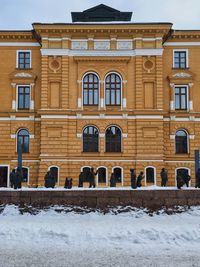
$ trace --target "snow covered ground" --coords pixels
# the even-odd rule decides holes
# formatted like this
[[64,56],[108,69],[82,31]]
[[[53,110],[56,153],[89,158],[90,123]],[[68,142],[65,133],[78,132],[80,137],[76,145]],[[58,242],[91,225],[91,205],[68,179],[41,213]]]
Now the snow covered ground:
[[20,214],[19,209],[14,206],[6,206],[0,214],[0,267],[14,267],[52,266],[61,267],[68,266],[81,267],[120,266],[124,267],[141,266],[145,267],[152,266],[174,266],[178,267],[183,266],[200,266],[200,207],[195,207],[183,212],[170,215],[163,213],[156,215],[150,216],[145,212],[141,210],[132,211],[115,214],[111,213],[103,214],[98,212],[80,213],[61,211],[61,207],[53,208],[41,211],[36,215],[32,215],[28,213]]

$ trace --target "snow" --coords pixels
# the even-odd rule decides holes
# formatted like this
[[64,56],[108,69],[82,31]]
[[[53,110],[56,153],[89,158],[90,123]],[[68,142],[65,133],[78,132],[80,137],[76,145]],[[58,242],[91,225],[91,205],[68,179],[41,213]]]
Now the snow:
[[[162,187],[154,185],[150,186],[141,187],[136,189],[132,189],[132,188],[128,186],[120,187],[102,187],[90,188],[82,187],[84,188],[75,187],[75,186],[70,189],[70,191],[77,191],[92,190],[90,191],[99,190],[97,191],[106,190],[145,190],[178,190],[177,187]],[[22,187],[21,189],[17,189],[17,190],[22,191],[40,191],[38,190],[47,191],[69,191],[69,189],[66,189],[62,187],[49,188],[41,187],[36,188],[26,187]],[[0,187],[0,191],[17,191],[12,188],[6,187]],[[181,189],[182,190],[199,190],[194,187],[188,187],[188,188],[183,186]]]
[[[56,207],[39,211],[35,216],[27,212],[22,214],[16,206],[11,205],[5,207],[0,214],[0,267],[10,267],[55,266],[59,267],[68,266],[80,267],[121,266],[156,266],[160,267],[165,266],[199,266],[200,255],[199,251],[200,243],[200,207],[194,207],[183,212],[169,215],[164,212],[151,216],[144,210],[134,210],[126,212],[120,212],[116,209],[109,213],[105,214],[98,212],[89,212],[79,213],[70,210],[70,208]],[[118,211],[117,215],[114,213]]]

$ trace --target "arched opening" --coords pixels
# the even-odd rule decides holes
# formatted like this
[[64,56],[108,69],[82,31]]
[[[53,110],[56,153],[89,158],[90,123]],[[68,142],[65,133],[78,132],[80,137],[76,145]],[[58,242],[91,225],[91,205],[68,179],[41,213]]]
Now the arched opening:
[[92,73],[89,73],[85,75],[83,79],[83,105],[98,105],[99,103],[99,79],[96,74]]
[[111,106],[120,106],[121,104],[121,85],[122,87],[121,79],[119,75],[115,73],[108,74],[105,80],[105,101],[106,105]]
[[106,152],[121,152],[121,131],[119,127],[113,126],[111,126],[106,129],[105,137],[106,139]]
[[83,176],[83,182],[89,182],[89,173],[91,169],[91,167],[87,166],[82,168]]
[[121,167],[114,167],[113,170],[114,176],[116,180],[116,183],[119,183],[117,184],[121,183],[122,184],[123,177],[121,176],[123,176],[122,169]]
[[151,184],[156,184],[156,171],[154,167],[146,167],[145,172],[145,178],[146,184],[153,185]]
[[[27,167],[22,167],[22,172],[23,178],[22,182],[24,183],[28,183],[29,181],[29,168]],[[17,169],[17,168],[18,167],[14,168]]]
[[177,154],[183,154],[188,153],[188,135],[186,131],[184,130],[178,130],[176,133],[175,139],[176,153]]
[[107,183],[107,169],[104,167],[99,167],[98,170],[98,185],[101,184],[102,185],[106,185]]
[[59,181],[59,168],[56,166],[53,166],[49,167],[49,169],[54,177],[55,177],[56,183],[60,182]]
[[17,134],[17,148],[19,144],[20,146],[21,144],[22,149],[22,153],[29,153],[29,132],[25,129],[20,129]]
[[[177,176],[179,176],[183,179],[187,177],[189,174],[190,176],[190,170],[191,169],[187,168],[181,167],[183,168],[177,168],[175,171],[175,183],[177,186]],[[191,186],[191,179],[189,182],[189,186]],[[184,187],[186,186],[185,184]]]
[[99,135],[99,132],[97,128],[93,126],[87,126],[83,131],[83,152],[98,152]]

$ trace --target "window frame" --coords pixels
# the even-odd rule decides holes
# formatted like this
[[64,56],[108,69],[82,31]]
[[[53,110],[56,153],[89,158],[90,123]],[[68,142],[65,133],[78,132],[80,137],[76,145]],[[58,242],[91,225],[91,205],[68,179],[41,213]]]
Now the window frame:
[[59,185],[60,177],[60,167],[56,165],[52,165],[48,167],[48,171],[50,171],[51,168],[57,168],[58,171],[57,174],[58,175],[56,185],[58,186]]
[[[19,84],[21,85],[17,85],[16,90],[16,111],[21,110],[19,111],[30,110],[31,106],[31,92],[32,94],[31,90],[32,86],[29,84]],[[21,87],[29,87],[29,95],[30,93],[29,100],[29,108],[19,108],[19,88]]]
[[[105,76],[104,83],[104,104],[105,108],[107,106],[109,107],[110,106],[114,107],[113,106],[119,107],[121,106],[122,108],[122,93],[123,85],[122,87],[123,82],[122,77],[119,73],[115,72],[111,72],[109,73]],[[120,104],[111,104],[111,101],[110,102],[109,104],[105,103],[107,102],[106,99],[107,99],[106,92],[107,91],[106,84],[106,78],[107,80],[108,76],[113,75],[113,74],[119,77],[120,79]],[[115,101],[116,99],[116,91],[115,93]],[[110,94],[110,99],[108,100],[112,100],[111,99],[111,93]],[[112,89],[111,87],[109,90],[111,92]],[[110,84],[112,84],[111,81]]]
[[28,138],[29,136],[28,141],[28,150],[29,151],[25,152],[23,150],[22,148],[22,154],[29,154],[30,152],[30,141],[31,137],[30,139],[30,133],[28,129],[24,128],[21,128],[17,131],[16,136],[16,152],[18,152],[18,136],[20,131],[25,130],[28,132]]
[[[174,88],[174,107],[175,111],[188,111],[189,109],[189,86],[184,84],[179,84],[181,85],[175,85]],[[183,88],[185,87],[186,89],[186,107],[185,109],[179,108],[177,110],[176,105],[176,88]]]
[[[105,130],[105,153],[122,153],[123,151],[122,147],[122,143],[123,139],[122,140],[123,136],[122,130],[119,126],[115,125],[109,125]],[[106,138],[106,133],[109,128],[112,128],[110,127],[114,127],[119,129],[121,133],[120,146],[120,151],[107,151],[107,146],[106,143],[107,145]]]
[[[87,72],[87,74],[86,72],[82,78],[82,106],[85,107],[91,106],[95,106],[99,107],[100,103],[100,79],[98,74],[94,72]],[[84,90],[87,90],[88,92],[88,100],[89,98],[89,91],[88,87],[87,89],[84,89],[84,80],[86,77],[86,76],[90,75],[91,73],[92,75],[97,77],[98,81],[97,83],[98,85],[98,92],[97,96],[98,94],[97,104],[84,104]],[[93,101],[94,99],[94,87],[93,89]],[[94,81],[93,84],[95,84]],[[88,83],[89,85],[89,82]]]
[[[189,68],[189,60],[188,53],[188,49],[173,49],[173,68],[176,69],[185,69]],[[175,53],[177,52],[185,52],[186,54],[186,59],[185,57],[186,61],[185,68],[176,67],[175,64]]]
[[154,183],[152,184],[156,185],[157,181],[156,171],[156,167],[152,166],[146,166],[145,169],[144,173],[145,175],[145,186],[148,184],[147,179],[147,173],[146,173],[148,168],[149,168],[153,169],[154,173]]
[[[121,185],[122,187],[124,183],[124,171],[123,167],[119,166],[115,166],[113,167],[112,168],[112,173],[114,173],[114,169],[118,168],[121,169]],[[120,183],[116,183],[119,184],[120,184]]]
[[[88,125],[84,127],[82,131],[82,152],[85,153],[99,153],[100,143],[99,144],[100,140],[100,133],[98,127],[97,127],[94,125]],[[97,151],[85,151],[84,148],[84,132],[88,127],[91,127],[96,128],[96,129],[98,132],[97,148]],[[93,139],[94,141],[94,138]]]
[[[32,51],[30,50],[17,50],[16,53],[16,69],[23,70],[28,70],[32,68]],[[29,68],[20,68],[19,65],[19,53],[29,53],[30,55],[30,64]]]
[[[189,136],[188,132],[184,129],[178,129],[177,131],[176,129],[175,137],[174,141],[175,140],[174,144],[175,146],[175,154],[178,155],[184,155],[189,154],[190,149],[189,146]],[[178,152],[177,154],[176,143],[176,138],[177,132],[179,132],[180,131],[184,131],[186,133],[187,141],[187,152]]]

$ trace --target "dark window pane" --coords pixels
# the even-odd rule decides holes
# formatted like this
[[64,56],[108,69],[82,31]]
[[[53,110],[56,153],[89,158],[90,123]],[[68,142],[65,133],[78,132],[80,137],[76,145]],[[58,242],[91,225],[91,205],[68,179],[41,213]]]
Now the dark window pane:
[[114,126],[109,127],[106,131],[106,152],[121,152],[121,132],[119,128]]
[[114,174],[114,176],[116,180],[117,183],[121,183],[122,181],[122,172],[121,168],[114,168],[114,172],[113,170]]
[[155,182],[154,178],[155,180],[154,173],[154,169],[150,167],[146,169],[146,182],[149,183],[154,183]]
[[93,126],[89,126],[85,128],[83,132],[83,152],[98,152],[99,133],[97,128]]
[[20,143],[22,146],[22,152],[24,153],[28,153],[29,151],[29,132],[27,130],[23,129],[19,131],[18,134],[17,139],[19,143],[20,141]]
[[98,168],[98,182],[101,183],[106,183],[106,168],[100,167],[102,168]]
[[30,68],[30,52],[19,52],[18,55],[18,68]]
[[83,92],[84,96],[83,103],[85,105],[98,105],[99,99],[98,95],[99,87],[99,82],[98,77],[94,74],[89,74],[85,76],[83,80]]
[[121,105],[121,81],[120,77],[116,74],[111,74],[106,77],[105,85],[106,89],[106,105]]
[[187,135],[187,133],[185,131],[181,130],[179,131],[177,131],[175,139],[176,147],[176,153],[188,153]]

